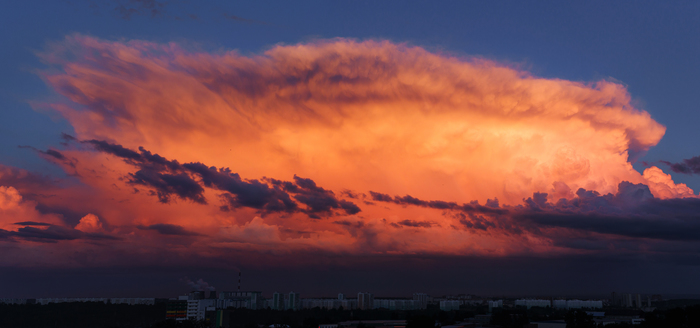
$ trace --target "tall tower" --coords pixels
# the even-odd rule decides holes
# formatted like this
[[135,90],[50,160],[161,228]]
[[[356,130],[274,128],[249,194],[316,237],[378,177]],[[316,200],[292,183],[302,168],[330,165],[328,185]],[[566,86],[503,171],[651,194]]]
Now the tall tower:
[[358,295],[358,309],[362,310],[366,310],[373,309],[373,304],[374,298],[372,293],[363,292],[359,292]]
[[284,297],[280,293],[276,292],[273,293],[272,309],[275,310],[284,310],[284,303],[283,301]]
[[295,311],[298,310],[299,299],[299,295],[298,293],[290,292],[288,298],[288,304],[287,309],[290,309]]

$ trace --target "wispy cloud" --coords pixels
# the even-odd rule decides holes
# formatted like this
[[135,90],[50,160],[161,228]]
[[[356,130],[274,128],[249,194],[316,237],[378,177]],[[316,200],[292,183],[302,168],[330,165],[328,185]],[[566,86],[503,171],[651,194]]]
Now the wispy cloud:
[[685,174],[700,174],[700,156],[696,156],[689,159],[685,159],[679,163],[674,163],[666,161],[660,161],[669,166],[673,172]]

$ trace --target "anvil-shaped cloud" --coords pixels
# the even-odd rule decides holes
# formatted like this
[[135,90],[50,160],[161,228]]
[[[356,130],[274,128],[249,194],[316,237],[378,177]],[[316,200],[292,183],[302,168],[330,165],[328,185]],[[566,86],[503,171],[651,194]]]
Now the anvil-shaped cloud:
[[[17,244],[16,253],[39,257],[40,241],[59,242],[49,262],[68,257],[88,243],[105,254],[90,265],[107,265],[130,253],[130,261],[154,264],[163,259],[162,252],[187,256],[227,257],[227,250],[270,253],[327,252],[338,254],[438,254],[465,255],[563,254],[618,249],[642,251],[695,240],[698,203],[693,191],[654,166],[639,174],[631,163],[661,139],[666,129],[633,104],[624,86],[608,81],[586,83],[540,78],[493,61],[437,54],[418,47],[384,41],[324,40],[302,44],[276,46],[260,55],[186,50],[177,45],[138,41],[107,41],[75,34],[51,46],[40,56],[56,69],[42,75],[67,101],[47,105],[67,119],[76,132],[61,149],[37,150],[39,155],[64,168],[73,178],[63,182],[5,166],[0,176],[1,240]],[[19,255],[4,258],[5,264],[26,264]]]

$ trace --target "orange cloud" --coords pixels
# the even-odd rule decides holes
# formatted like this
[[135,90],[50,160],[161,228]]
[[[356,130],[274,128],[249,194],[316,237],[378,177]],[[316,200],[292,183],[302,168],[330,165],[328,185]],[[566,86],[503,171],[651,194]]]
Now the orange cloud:
[[97,216],[93,214],[89,214],[84,216],[75,227],[75,229],[85,232],[101,232],[103,229],[102,225]]
[[359,42],[341,39],[289,46],[277,46],[259,56],[248,57],[232,52],[215,55],[188,52],[173,44],[164,45],[145,42],[110,42],[82,36],[70,36],[61,46],[62,51],[79,59],[65,62],[52,52],[52,61],[61,65],[64,73],[46,75],[50,84],[81,107],[54,106],[72,123],[80,139],[116,140],[132,149],[142,146],[154,152],[184,161],[202,161],[218,167],[231,167],[244,176],[286,178],[293,174],[312,177],[329,188],[377,189],[380,185],[385,191],[452,200],[498,198],[503,203],[517,203],[535,191],[548,190],[556,181],[565,183],[574,190],[580,187],[612,193],[620,181],[644,182],[644,178],[629,165],[629,152],[643,152],[660,140],[666,130],[646,113],[634,108],[624,87],[604,80],[593,84],[537,78],[491,61],[453,58],[432,54],[418,47],[375,41]]
[[[75,129],[75,141],[65,149],[41,153],[76,177],[81,185],[70,185],[60,198],[42,197],[41,204],[61,214],[65,226],[94,239],[100,234],[120,236],[124,253],[135,247],[224,257],[227,249],[284,252],[316,250],[339,253],[502,255],[526,253],[547,254],[576,251],[557,244],[564,230],[577,236],[607,238],[618,228],[595,229],[531,219],[528,211],[546,211],[552,217],[592,209],[581,205],[591,199],[606,203],[606,216],[632,200],[617,187],[621,186],[654,199],[697,197],[692,190],[654,167],[641,174],[632,168],[631,159],[658,143],[666,129],[632,104],[625,87],[609,81],[586,83],[540,78],[493,61],[436,55],[421,48],[387,42],[338,39],[274,47],[260,55],[246,56],[234,52],[212,53],[188,51],[175,44],[161,44],[142,41],[114,42],[74,34],[51,46],[41,57],[59,69],[43,75],[48,83],[71,101],[49,106],[64,116]],[[14,187],[7,185],[0,202],[5,209],[17,204]],[[649,190],[629,187],[624,182],[647,185]],[[26,185],[25,192],[43,194],[34,186]]]

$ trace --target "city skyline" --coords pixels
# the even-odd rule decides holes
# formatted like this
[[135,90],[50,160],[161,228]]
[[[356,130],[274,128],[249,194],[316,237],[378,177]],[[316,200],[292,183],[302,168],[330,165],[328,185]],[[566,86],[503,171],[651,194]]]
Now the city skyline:
[[552,1],[513,4],[454,2],[341,2],[265,3],[112,0],[34,1],[10,3],[0,17],[4,50],[0,55],[0,262],[1,297],[12,298],[109,295],[113,297],[165,296],[186,286],[204,285],[222,290],[300,291],[302,296],[360,290],[387,297],[420,291],[433,295],[462,291],[480,295],[606,295],[612,292],[700,295],[700,177],[698,92],[700,4],[691,1],[669,4],[646,1],[563,3]]

